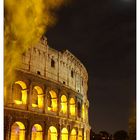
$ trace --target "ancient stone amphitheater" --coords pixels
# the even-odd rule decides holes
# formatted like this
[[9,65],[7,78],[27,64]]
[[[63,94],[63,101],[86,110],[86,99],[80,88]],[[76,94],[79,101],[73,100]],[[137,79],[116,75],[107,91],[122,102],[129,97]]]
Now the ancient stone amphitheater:
[[15,81],[5,88],[4,99],[4,139],[7,140],[90,140],[90,128],[88,120],[88,111],[89,103],[87,97],[87,88],[88,74],[83,64],[70,52],[68,50],[64,51],[58,51],[52,48],[47,45],[47,40],[44,36],[39,43],[35,46],[30,48],[26,53],[22,54],[22,61],[20,66],[15,69],[16,76]]

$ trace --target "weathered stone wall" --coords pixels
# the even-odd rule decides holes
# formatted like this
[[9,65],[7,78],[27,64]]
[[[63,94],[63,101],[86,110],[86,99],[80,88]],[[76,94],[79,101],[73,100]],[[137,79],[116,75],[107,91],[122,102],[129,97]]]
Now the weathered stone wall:
[[42,76],[47,79],[53,80],[54,81],[59,82],[81,94],[86,96],[88,87],[87,88],[88,75],[86,70],[82,63],[71,53],[68,50],[61,52],[51,48],[47,45],[47,41],[42,41],[35,46],[31,47],[27,52],[22,55],[22,63],[20,67],[22,69],[26,70],[30,72],[35,73]]

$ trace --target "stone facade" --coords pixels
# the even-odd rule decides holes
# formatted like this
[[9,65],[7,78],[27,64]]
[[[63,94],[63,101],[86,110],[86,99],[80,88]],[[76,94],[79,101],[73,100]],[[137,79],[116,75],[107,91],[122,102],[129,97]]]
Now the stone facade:
[[90,140],[90,128],[88,120],[88,111],[89,103],[87,97],[87,93],[88,85],[87,87],[88,76],[87,72],[85,68],[81,62],[72,54],[68,50],[61,52],[53,49],[48,46],[46,38],[42,38],[41,42],[35,46],[30,48],[26,53],[22,54],[22,64],[15,69],[16,77],[14,82],[10,86],[5,87],[4,118],[4,139],[7,140],[62,140]]

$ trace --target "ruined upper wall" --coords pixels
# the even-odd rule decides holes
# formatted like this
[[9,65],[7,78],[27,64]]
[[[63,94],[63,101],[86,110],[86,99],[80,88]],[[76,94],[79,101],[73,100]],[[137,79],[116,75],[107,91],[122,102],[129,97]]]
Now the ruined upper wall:
[[88,74],[84,66],[72,53],[67,50],[60,52],[62,51],[58,51],[52,48],[47,45],[47,40],[46,38],[42,38],[41,42],[36,45],[35,46],[30,48],[27,52],[22,55],[22,63],[20,67],[20,69],[25,70],[32,73],[36,74],[46,79],[61,83],[69,88],[70,88],[82,94],[82,95],[86,95],[88,87],[87,88]]

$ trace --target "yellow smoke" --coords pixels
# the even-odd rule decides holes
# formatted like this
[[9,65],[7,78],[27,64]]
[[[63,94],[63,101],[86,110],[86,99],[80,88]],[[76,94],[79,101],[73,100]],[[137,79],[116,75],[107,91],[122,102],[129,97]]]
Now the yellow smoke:
[[37,43],[46,30],[48,26],[49,24],[49,26],[55,23],[55,19],[52,12],[54,9],[59,8],[63,3],[64,5],[64,0],[5,0],[4,3],[4,54],[4,76],[5,84],[11,83],[14,79],[14,70],[20,63],[20,55],[23,53],[30,47]]

